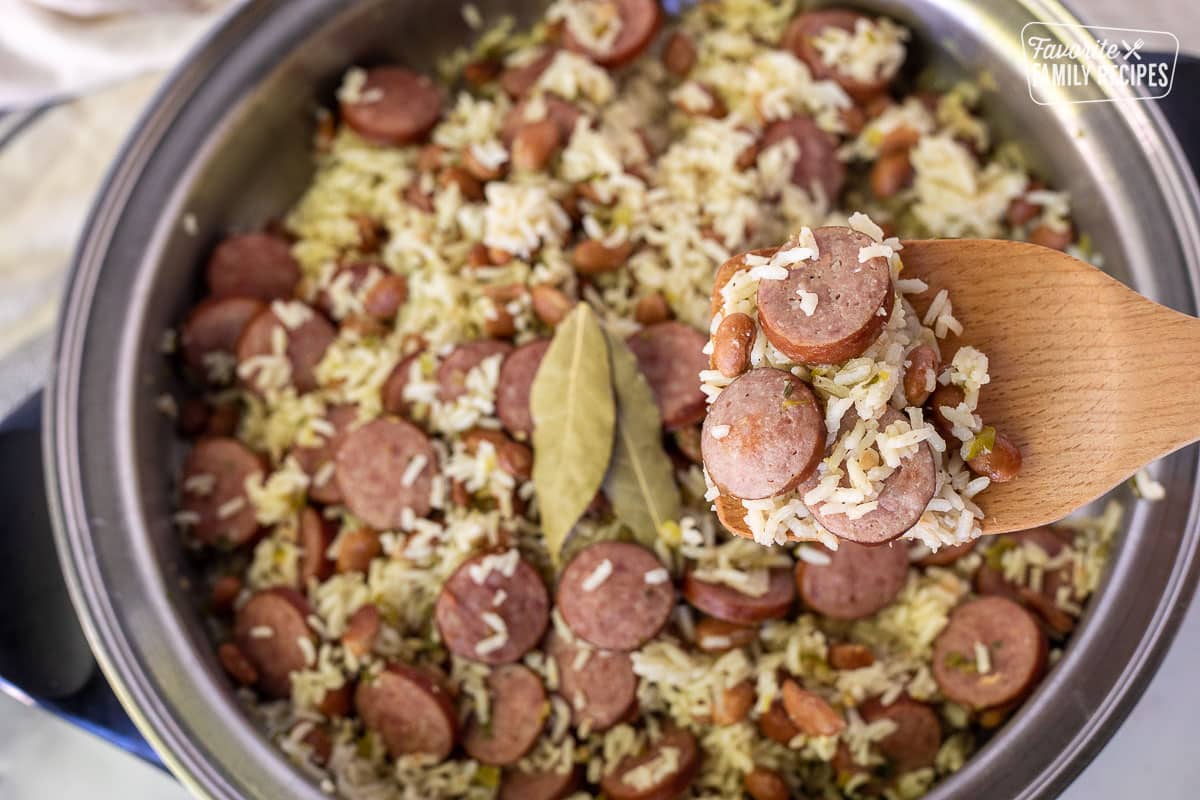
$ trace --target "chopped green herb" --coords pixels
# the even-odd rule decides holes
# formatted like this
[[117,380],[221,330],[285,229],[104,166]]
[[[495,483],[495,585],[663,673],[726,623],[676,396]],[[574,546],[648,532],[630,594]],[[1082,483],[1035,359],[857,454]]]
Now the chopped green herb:
[[480,765],[477,769],[474,776],[474,782],[479,785],[489,788],[495,788],[499,786],[500,782],[501,772],[498,767],[487,765]]
[[783,390],[783,396],[789,399],[794,392],[795,384],[789,381],[785,386]]
[[967,460],[971,460],[980,456],[991,452],[995,445],[996,432],[994,427],[986,426],[974,438],[970,443],[967,454]]

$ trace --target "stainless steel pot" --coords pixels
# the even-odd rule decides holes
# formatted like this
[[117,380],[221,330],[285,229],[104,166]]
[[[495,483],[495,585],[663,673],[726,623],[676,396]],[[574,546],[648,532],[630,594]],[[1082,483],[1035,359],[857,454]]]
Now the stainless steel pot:
[[[334,0],[257,0],[237,10],[188,60],[154,102],[114,168],[83,236],[62,320],[46,420],[47,483],[55,489],[52,505],[63,569],[90,643],[123,704],[178,777],[199,795],[216,798],[324,796],[246,720],[216,662],[189,578],[191,569],[171,523],[171,476],[180,452],[168,421],[155,411],[155,398],[178,387],[158,349],[162,331],[177,321],[199,292],[198,266],[223,231],[251,228],[284,211],[299,194],[311,173],[309,146],[315,106],[330,103],[342,69],[351,63],[395,59],[420,67],[468,36],[455,4],[437,0],[370,0],[350,5]],[[1153,104],[1128,102],[1044,107],[1031,104],[1024,86],[1019,31],[1029,20],[1073,21],[1064,8],[1048,1],[872,0],[860,4],[901,18],[918,32],[918,51],[929,65],[973,75],[987,69],[1002,89],[988,98],[996,127],[1005,135],[1029,142],[1033,164],[1073,193],[1077,218],[1107,257],[1110,270],[1146,295],[1195,314],[1200,284],[1200,207],[1176,145]],[[1171,494],[1167,503],[1134,506],[1108,575],[1062,661],[1016,717],[957,775],[940,786],[931,797],[1047,798],[1062,789],[1109,737],[1139,695],[1159,661],[1196,581],[1200,532],[1195,449],[1165,459],[1157,473]],[[488,18],[506,9],[528,17],[539,2],[478,2]],[[199,232],[188,233],[184,215],[194,214]]]

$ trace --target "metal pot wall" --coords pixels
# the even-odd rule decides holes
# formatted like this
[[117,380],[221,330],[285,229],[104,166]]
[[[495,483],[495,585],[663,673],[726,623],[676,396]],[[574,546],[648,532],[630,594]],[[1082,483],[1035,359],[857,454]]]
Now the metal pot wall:
[[[157,396],[180,388],[159,350],[160,338],[199,294],[198,266],[224,231],[253,228],[282,213],[299,195],[312,171],[309,149],[316,105],[330,105],[341,73],[350,64],[394,59],[429,69],[437,55],[468,36],[456,4],[437,0],[258,0],[239,8],[188,60],[154,102],[114,168],[84,233],[61,324],[56,372],[47,396],[44,443],[57,539],[66,580],[90,644],[124,706],[176,775],[199,795],[216,798],[325,796],[256,730],[238,704],[215,659],[189,578],[191,568],[170,522],[172,477],[181,453],[169,422],[154,410]],[[1090,232],[1112,271],[1144,294],[1181,310],[1195,314],[1200,284],[1200,217],[1196,187],[1154,104],[1128,102],[1046,107],[1034,105],[1026,94],[1019,33],[1033,19],[1070,23],[1070,14],[1051,1],[873,0],[854,4],[895,16],[914,28],[925,65],[973,76],[987,69],[1001,88],[987,99],[999,134],[1025,141],[1034,166],[1072,193],[1080,227]],[[1097,752],[1138,697],[1162,655],[1196,580],[1200,530],[1195,449],[1162,461],[1157,475],[1171,493],[1169,502],[1133,506],[1112,564],[1066,654],[1031,700],[963,770],[935,790],[931,797],[1026,798],[1053,796]],[[539,2],[477,2],[489,20],[505,9],[529,18]],[[182,221],[188,213],[199,223],[193,232]]]

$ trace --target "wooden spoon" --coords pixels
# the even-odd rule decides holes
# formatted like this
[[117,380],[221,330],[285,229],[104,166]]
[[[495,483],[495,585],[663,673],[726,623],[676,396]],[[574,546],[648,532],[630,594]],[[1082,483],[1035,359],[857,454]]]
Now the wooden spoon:
[[921,278],[931,287],[922,295],[908,295],[922,315],[940,288],[948,290],[954,316],[963,324],[964,336],[943,339],[942,352],[947,361],[961,344],[974,345],[988,356],[991,382],[981,390],[979,412],[986,423],[1007,434],[1022,450],[1023,464],[1015,480],[993,484],[976,498],[985,513],[982,530],[989,534],[1020,530],[1057,521],[1112,489],[1147,464],[1200,438],[1200,320],[1178,313],[1141,296],[1098,269],[1061,252],[1026,243],[991,240],[920,240],[904,242],[902,278]]

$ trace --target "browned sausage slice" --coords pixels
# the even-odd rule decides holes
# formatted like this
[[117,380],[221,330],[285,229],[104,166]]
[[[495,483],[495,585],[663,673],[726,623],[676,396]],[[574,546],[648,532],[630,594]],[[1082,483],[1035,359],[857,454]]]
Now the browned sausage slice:
[[505,358],[499,374],[496,403],[497,415],[506,428],[518,438],[528,438],[533,432],[533,422],[529,402],[532,383],[550,343],[550,339],[537,339],[518,347]]
[[336,336],[333,326],[321,315],[299,301],[287,303],[288,324],[281,319],[279,309],[272,307],[265,308],[246,325],[237,343],[237,356],[239,372],[249,387],[258,392],[264,392],[276,385],[273,366],[256,363],[262,358],[274,355],[277,336],[283,335],[286,339],[285,357],[290,368],[287,383],[295,387],[298,394],[315,390],[318,385],[314,370]]
[[517,762],[534,746],[544,727],[548,710],[546,694],[540,678],[530,668],[517,664],[509,664],[494,669],[487,678],[490,707],[489,720],[485,725],[472,716],[464,733],[463,744],[468,755],[478,761],[494,765],[508,765]]
[[292,256],[290,243],[282,237],[266,233],[250,233],[228,237],[218,245],[209,260],[206,273],[208,286],[213,297],[247,297],[267,301],[290,298],[300,277],[300,267]]
[[560,636],[552,635],[546,647],[547,654],[554,658],[559,676],[559,691],[572,708],[572,722],[577,728],[588,723],[592,731],[605,731],[624,719],[628,712],[635,706],[638,681],[633,669],[632,661],[628,653],[584,648],[573,644]]
[[355,101],[341,103],[341,113],[346,123],[364,138],[384,144],[401,145],[416,141],[424,137],[439,119],[442,107],[441,95],[434,83],[427,77],[401,67],[376,67],[366,71],[366,78]]
[[231,363],[235,356],[238,339],[249,321],[264,309],[263,302],[254,298],[233,296],[206,299],[193,308],[181,327],[180,343],[185,364],[198,375],[210,381],[212,375],[210,359],[215,353],[226,354]]
[[1049,559],[1055,559],[1067,544],[1052,528],[1045,526],[999,537],[991,541],[983,564],[974,577],[974,588],[979,594],[1003,596],[1023,604],[1038,614],[1055,634],[1064,635],[1072,630],[1076,619],[1058,605],[1058,595],[1061,587],[1073,587],[1074,562],[1070,562],[1055,569],[1043,570],[1039,585],[1031,584],[1032,569],[1027,566],[1021,582],[1008,580],[1003,572],[1002,555],[1006,550],[1031,544],[1044,552]]
[[[760,281],[757,298],[759,321],[769,341],[787,357],[802,363],[839,363],[860,355],[878,338],[891,315],[895,297],[888,260],[879,255],[859,264],[859,250],[874,243],[868,236],[848,228],[822,227],[812,231],[820,252],[818,259],[802,261],[790,267],[787,279]],[[817,305],[811,316],[802,312],[800,290],[818,295]]]
[[[932,453],[926,442],[920,442],[916,453],[901,460],[899,468],[886,478],[877,498],[878,506],[857,519],[852,519],[845,513],[832,514],[823,512],[821,502],[809,506],[810,513],[823,526],[841,539],[871,545],[880,544],[899,537],[917,523],[935,492],[937,475]],[[889,407],[881,418],[881,427],[905,418],[898,412]],[[821,476],[816,472],[799,488],[800,492],[807,492],[817,485]]]
[[799,150],[799,157],[795,163],[791,178],[791,183],[813,194],[817,186],[829,206],[836,206],[846,177],[846,167],[838,156],[838,142],[835,136],[821,129],[810,117],[797,116],[771,123],[764,129],[760,144],[762,150],[789,138],[796,142]]
[[258,684],[263,693],[272,698],[288,698],[291,693],[290,675],[295,671],[304,669],[309,665],[305,650],[299,643],[303,638],[316,646],[317,638],[306,622],[311,610],[304,596],[293,589],[275,588],[257,592],[237,612],[234,627],[234,635],[237,645],[258,672]]
[[657,0],[602,0],[601,5],[610,6],[620,21],[620,29],[611,46],[601,50],[580,41],[573,33],[569,22],[563,31],[563,44],[569,49],[587,56],[598,64],[610,68],[622,67],[636,59],[652,42],[662,23],[662,13]]
[[697,579],[692,571],[686,573],[683,586],[683,594],[692,605],[715,618],[738,624],[751,624],[785,616],[789,610],[795,597],[795,582],[791,570],[784,567],[770,569],[767,591],[759,596],[748,594],[723,584],[714,584]]
[[373,528],[387,530],[401,527],[407,509],[418,518],[427,515],[431,507],[431,493],[434,475],[438,472],[437,456],[429,439],[418,427],[399,419],[383,417],[375,420],[348,434],[337,451],[335,459],[335,478],[345,503],[351,512]]
[[826,435],[823,413],[812,391],[799,378],[785,371],[766,367],[749,370],[737,378],[724,389],[711,406],[702,428],[701,448],[705,466],[712,481],[725,493],[738,498],[757,499],[775,496],[795,488],[814,471],[824,451]]
[[639,367],[653,391],[660,410],[663,424],[669,431],[700,422],[704,415],[706,397],[700,389],[699,373],[708,368],[708,357],[702,352],[707,342],[704,334],[681,322],[670,320],[648,326],[630,336],[627,342],[637,359]]
[[358,420],[358,409],[350,403],[332,407],[327,411],[325,419],[332,428],[332,432],[324,438],[320,445],[293,448],[292,454],[310,479],[307,496],[318,503],[333,504],[342,502],[342,496],[335,477],[335,457],[339,447]]
[[389,753],[394,757],[412,754],[426,754],[442,761],[453,749],[457,733],[457,722],[451,698],[435,679],[422,670],[401,663],[391,663],[378,676],[360,681],[355,694],[355,706],[366,727],[379,733]]
[[581,768],[572,767],[559,773],[551,770],[527,771],[516,769],[505,771],[499,791],[498,800],[563,800],[576,791],[581,782]]
[[498,355],[502,357],[507,356],[512,350],[512,346],[506,342],[490,339],[485,339],[459,345],[438,365],[437,378],[439,384],[438,399],[443,402],[451,402],[467,392],[466,380],[470,371],[488,358]]
[[[980,710],[1004,705],[1020,699],[1035,685],[1045,666],[1047,654],[1047,642],[1034,617],[1020,605],[1004,597],[993,596],[975,599],[961,605],[952,612],[948,623],[934,643],[932,669],[935,680],[946,697],[969,708]],[[980,667],[978,649],[986,650],[986,670]]]
[[[601,778],[601,787],[605,794],[614,800],[670,800],[683,794],[689,787],[700,767],[701,755],[694,735],[684,729],[672,728],[665,731],[659,740],[650,745],[644,753],[622,759],[613,771]],[[639,768],[652,762],[672,764],[676,767],[668,771],[651,769],[649,776]],[[647,776],[652,779],[647,783]]]
[[556,597],[559,611],[572,632],[594,645],[605,649],[627,651],[635,649],[656,635],[666,623],[675,602],[675,591],[672,581],[661,579],[665,570],[653,552],[635,544],[605,540],[580,551],[562,571]]
[[465,561],[443,585],[435,606],[435,620],[443,642],[451,651],[464,658],[490,664],[510,663],[518,660],[537,645],[546,629],[549,619],[550,602],[546,587],[536,569],[510,551],[502,556],[479,555]]
[[332,573],[334,564],[327,556],[328,549],[336,535],[337,526],[334,522],[323,517],[320,512],[311,507],[305,507],[300,513],[298,529],[298,539],[301,549],[298,571],[299,575],[299,588],[303,589],[311,578],[322,581]]
[[900,774],[933,765],[941,744],[941,726],[938,716],[930,706],[906,696],[902,695],[889,705],[884,705],[879,698],[868,699],[857,709],[868,724],[881,719],[890,720],[896,724],[896,730],[878,742],[879,749],[892,765],[895,773]]
[[261,458],[235,439],[222,437],[197,439],[184,464],[181,483],[181,510],[194,517],[189,530],[204,544],[221,547],[234,547],[248,543],[257,537],[259,528],[254,509],[246,493],[246,480],[255,474],[264,475],[267,467]]
[[820,565],[798,561],[795,572],[797,588],[804,602],[814,611],[836,619],[850,620],[866,617],[884,608],[899,594],[907,579],[908,565],[907,551],[904,547],[888,545],[868,547],[843,540],[835,552],[825,551],[830,559],[830,564]]
[[855,99],[865,100],[885,90],[890,76],[877,76],[869,81],[846,74],[836,67],[825,62],[813,40],[824,30],[831,27],[840,28],[852,34],[859,19],[868,19],[864,14],[847,9],[824,9],[800,14],[792,20],[785,32],[781,44],[782,49],[791,51],[808,66],[814,78],[820,80],[833,79]]

